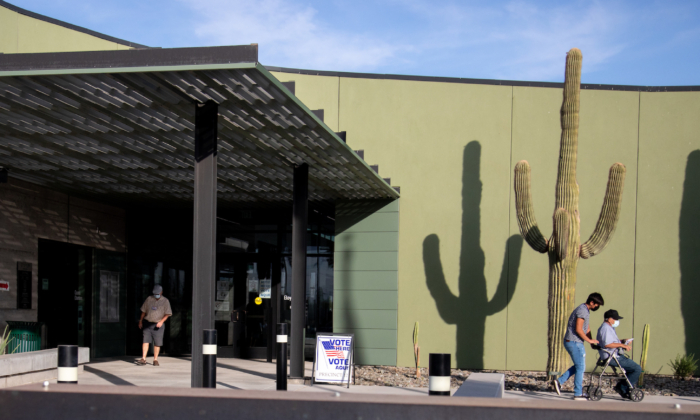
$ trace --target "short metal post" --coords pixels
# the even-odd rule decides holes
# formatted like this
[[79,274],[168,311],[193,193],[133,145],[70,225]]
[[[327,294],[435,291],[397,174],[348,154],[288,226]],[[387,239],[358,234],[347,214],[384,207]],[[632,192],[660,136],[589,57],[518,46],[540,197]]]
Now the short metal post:
[[203,329],[203,347],[202,351],[203,359],[203,388],[216,388],[216,373],[217,351],[217,331],[214,329]]
[[74,345],[58,345],[58,383],[77,384],[78,382],[78,346]]
[[429,356],[429,395],[442,396],[450,396],[451,366],[451,354],[430,353]]
[[287,363],[288,329],[286,323],[279,323],[277,326],[277,333],[276,340],[278,345],[277,366],[277,374],[276,389],[287,391]]

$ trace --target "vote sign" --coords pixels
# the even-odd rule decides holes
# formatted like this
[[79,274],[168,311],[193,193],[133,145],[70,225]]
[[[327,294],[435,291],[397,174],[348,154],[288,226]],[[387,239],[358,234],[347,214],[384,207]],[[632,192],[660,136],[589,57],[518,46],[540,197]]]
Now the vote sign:
[[353,335],[331,335],[317,334],[314,374],[314,382],[323,382],[334,383],[349,382],[352,375],[352,361]]

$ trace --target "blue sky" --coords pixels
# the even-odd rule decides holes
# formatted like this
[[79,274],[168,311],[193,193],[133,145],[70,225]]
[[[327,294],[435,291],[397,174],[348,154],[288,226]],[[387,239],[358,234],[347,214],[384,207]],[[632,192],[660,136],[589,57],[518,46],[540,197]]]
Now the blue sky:
[[642,85],[700,85],[700,1],[523,1],[363,0],[346,1],[252,0],[8,0],[20,7],[116,37],[151,46],[170,47],[259,44],[260,61],[266,65],[309,69],[457,77],[541,81],[562,81],[565,52],[572,47],[579,47],[584,54],[582,82],[587,83]]

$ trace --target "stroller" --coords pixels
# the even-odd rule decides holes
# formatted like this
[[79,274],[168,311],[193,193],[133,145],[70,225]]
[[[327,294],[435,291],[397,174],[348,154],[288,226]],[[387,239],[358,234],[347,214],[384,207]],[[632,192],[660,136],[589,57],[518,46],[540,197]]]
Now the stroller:
[[[604,360],[598,357],[595,367],[591,373],[590,378],[590,385],[584,387],[584,392],[588,394],[589,401],[599,401],[603,397],[602,384],[602,379],[605,372],[609,365],[613,372],[613,375],[618,376],[617,369],[619,369],[624,377],[624,379],[630,387],[630,391],[627,397],[634,402],[641,402],[644,397],[644,392],[630,383],[625,371],[619,363],[618,359],[617,352],[596,345],[592,345],[593,350],[602,350],[609,354],[608,358]],[[599,374],[597,386],[594,383],[594,374],[599,367],[603,368]],[[615,360],[618,366],[610,366],[612,360]]]

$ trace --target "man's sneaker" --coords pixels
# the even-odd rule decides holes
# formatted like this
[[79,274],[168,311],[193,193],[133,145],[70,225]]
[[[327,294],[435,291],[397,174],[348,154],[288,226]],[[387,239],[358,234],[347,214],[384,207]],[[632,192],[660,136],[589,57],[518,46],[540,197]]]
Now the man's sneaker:
[[588,398],[586,396],[582,395],[578,396],[574,396],[573,399],[575,401],[586,401]]
[[134,362],[138,365],[146,365],[146,360],[144,359],[139,359]]
[[561,394],[560,385],[558,381],[556,379],[552,381],[552,385],[554,388],[557,394],[558,395],[560,396]]
[[159,362],[156,360],[154,360],[153,365],[155,366],[159,366]]

